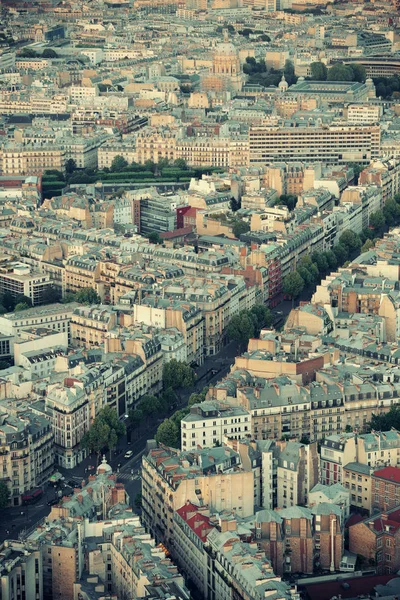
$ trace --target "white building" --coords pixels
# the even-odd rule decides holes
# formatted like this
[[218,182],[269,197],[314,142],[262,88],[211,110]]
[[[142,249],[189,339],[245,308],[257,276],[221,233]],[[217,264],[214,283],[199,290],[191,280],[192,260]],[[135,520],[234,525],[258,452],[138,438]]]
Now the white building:
[[243,407],[233,407],[213,401],[206,401],[192,407],[190,413],[181,421],[181,447],[183,451],[199,447],[212,447],[223,442],[224,438],[241,439],[251,434],[251,416]]
[[133,203],[131,199],[124,196],[115,200],[114,209],[114,224],[120,224],[124,225],[133,223]]
[[338,505],[342,510],[343,519],[346,521],[350,513],[350,491],[342,485],[338,483],[330,486],[318,483],[309,493],[308,498],[308,507],[310,508],[321,503],[329,503]]

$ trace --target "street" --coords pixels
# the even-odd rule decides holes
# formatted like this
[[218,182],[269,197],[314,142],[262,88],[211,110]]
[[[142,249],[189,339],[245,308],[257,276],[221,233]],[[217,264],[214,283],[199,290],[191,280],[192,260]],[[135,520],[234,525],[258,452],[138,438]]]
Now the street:
[[[141,490],[141,479],[138,473],[141,467],[141,457],[145,450],[147,440],[153,438],[157,430],[159,423],[155,422],[137,439],[128,444],[126,435],[118,441],[118,450],[111,453],[111,459],[108,452],[106,458],[120,482],[124,484],[130,498],[131,505],[135,511],[135,497]],[[31,530],[45,517],[50,513],[51,509],[46,503],[56,496],[57,490],[46,483],[43,487],[44,495],[37,503],[28,506],[12,507],[0,511],[0,542],[7,538],[16,539],[21,532]],[[207,357],[202,365],[196,369],[197,378],[194,386],[180,391],[174,411],[187,405],[188,399],[193,392],[199,392],[208,384],[215,383],[228,373],[237,353],[237,347],[236,343],[229,343],[218,355]],[[78,485],[91,474],[95,474],[97,465],[97,459],[96,455],[91,455],[76,467],[72,469],[66,469],[55,465],[55,470],[63,474],[67,480],[75,480]],[[124,459],[124,455],[128,449],[133,451],[132,458],[128,460]],[[118,464],[122,465],[118,473]]]

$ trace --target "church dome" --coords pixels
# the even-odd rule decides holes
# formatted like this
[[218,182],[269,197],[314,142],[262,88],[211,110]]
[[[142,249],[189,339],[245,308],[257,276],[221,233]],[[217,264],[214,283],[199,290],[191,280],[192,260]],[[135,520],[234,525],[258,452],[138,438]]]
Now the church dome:
[[97,467],[97,474],[110,474],[112,473],[112,469],[110,465],[107,463],[105,455],[103,455],[102,463]]
[[223,42],[216,47],[215,55],[218,56],[232,56],[236,57],[237,55],[237,51],[235,47],[232,43],[228,42]]

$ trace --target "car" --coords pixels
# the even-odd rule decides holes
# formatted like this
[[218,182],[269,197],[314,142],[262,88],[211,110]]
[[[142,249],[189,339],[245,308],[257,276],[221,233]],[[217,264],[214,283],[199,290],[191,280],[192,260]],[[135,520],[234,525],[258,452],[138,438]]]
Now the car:
[[128,459],[132,457],[133,456],[133,452],[134,451],[130,450],[126,452],[124,456],[125,459]]
[[57,498],[50,499],[47,503],[48,506],[52,506],[59,503],[60,501],[60,500],[57,496]]

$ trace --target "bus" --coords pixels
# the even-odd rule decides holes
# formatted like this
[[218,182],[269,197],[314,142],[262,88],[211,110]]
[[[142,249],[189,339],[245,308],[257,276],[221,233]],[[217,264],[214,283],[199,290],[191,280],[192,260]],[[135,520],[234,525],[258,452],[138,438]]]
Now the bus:
[[31,504],[33,504],[39,500],[43,495],[43,489],[37,489],[31,493],[22,495],[22,504],[26,505]]

